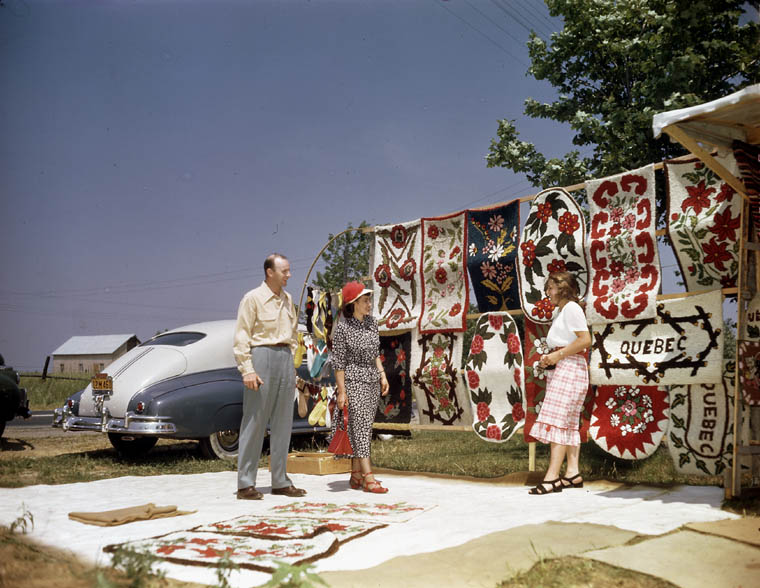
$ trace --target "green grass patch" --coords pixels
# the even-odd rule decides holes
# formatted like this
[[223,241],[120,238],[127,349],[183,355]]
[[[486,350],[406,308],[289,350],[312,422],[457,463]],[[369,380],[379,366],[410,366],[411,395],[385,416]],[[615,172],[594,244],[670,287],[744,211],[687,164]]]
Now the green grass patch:
[[54,377],[49,377],[44,380],[40,377],[24,376],[22,374],[20,386],[26,389],[30,410],[34,411],[43,410],[49,410],[61,407],[68,397],[86,387],[90,379],[71,380],[58,379]]

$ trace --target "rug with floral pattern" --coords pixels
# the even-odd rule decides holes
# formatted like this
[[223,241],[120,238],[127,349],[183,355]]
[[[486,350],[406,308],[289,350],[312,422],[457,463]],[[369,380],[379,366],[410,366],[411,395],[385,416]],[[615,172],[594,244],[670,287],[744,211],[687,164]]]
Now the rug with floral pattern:
[[487,441],[499,443],[507,441],[524,422],[525,416],[524,406],[522,345],[516,323],[508,313],[493,312],[481,315],[477,321],[465,366],[465,370],[473,416],[473,429],[478,436]]
[[466,266],[467,228],[466,213],[463,212],[444,217],[421,219],[422,241],[422,264],[420,269],[422,286],[422,306],[418,328],[421,333],[444,332],[463,332],[466,328],[466,316],[469,298],[469,286]]
[[581,292],[581,299],[586,296],[588,280],[588,267],[584,245],[586,237],[585,220],[580,208],[570,194],[561,188],[551,188],[538,194],[532,202],[529,215],[523,230],[518,255],[518,273],[520,289],[521,305],[525,315],[536,323],[551,322],[554,312],[554,306],[544,292],[545,280],[552,271],[570,271],[576,276]]
[[339,521],[330,519],[287,517],[273,517],[249,515],[243,515],[235,518],[193,528],[191,531],[238,535],[273,540],[309,539],[319,534],[328,532],[333,534],[341,544],[349,540],[365,535],[370,532],[386,526],[386,524],[346,520]]
[[411,421],[412,390],[410,366],[411,356],[411,332],[394,335],[381,335],[380,340],[380,356],[389,385],[389,392],[385,397],[381,395],[375,417],[375,423],[407,423]]
[[467,230],[468,244],[467,263],[470,279],[480,313],[520,308],[518,280],[516,267],[517,257],[517,236],[520,220],[519,199],[506,204],[488,209],[467,210]]
[[462,353],[463,333],[432,333],[419,335],[414,331],[412,338],[412,357],[411,361],[412,385],[421,424],[468,425],[472,423],[470,405],[460,372]]
[[[666,161],[665,168],[668,190],[668,232],[687,291],[735,287],[738,279],[740,224],[741,220],[742,198],[730,185],[723,181],[698,158]],[[738,174],[733,154],[726,158],[720,158],[720,163]]]
[[739,341],[738,368],[740,389],[742,390],[743,399],[746,404],[754,406],[760,405],[760,341]]
[[374,279],[373,314],[378,323],[378,330],[382,331],[409,328],[415,325],[420,315],[421,301],[421,288],[419,267],[421,252],[420,220],[388,225],[379,225],[375,227],[374,255],[372,273]]
[[[715,384],[689,385],[674,385],[670,387],[670,414],[668,432],[668,449],[677,471],[682,474],[719,475],[732,464],[733,416],[735,362],[725,361],[722,382]],[[749,418],[743,422],[747,434]]]
[[590,217],[590,231],[587,243],[590,266],[590,287],[586,314],[590,324],[601,324],[655,317],[655,307],[661,279],[659,257],[655,234],[656,224],[654,165],[649,166],[602,179],[587,182],[586,191],[589,197]]
[[678,299],[664,300],[656,304],[657,318],[594,326],[590,370],[591,382],[597,385],[662,385],[696,383],[719,383],[722,377],[723,331],[722,295],[720,289],[711,292]]
[[315,517],[319,519],[329,519],[333,521],[363,521],[373,523],[404,523],[436,506],[430,505],[413,504],[405,502],[377,503],[362,502],[336,503],[313,502],[307,501],[297,501],[291,503],[273,506],[269,511],[279,515],[293,515],[299,517]]
[[589,434],[599,447],[616,457],[629,460],[643,459],[652,455],[660,444],[667,428],[669,413],[668,391],[665,387],[647,386],[624,386],[598,386],[591,416]]

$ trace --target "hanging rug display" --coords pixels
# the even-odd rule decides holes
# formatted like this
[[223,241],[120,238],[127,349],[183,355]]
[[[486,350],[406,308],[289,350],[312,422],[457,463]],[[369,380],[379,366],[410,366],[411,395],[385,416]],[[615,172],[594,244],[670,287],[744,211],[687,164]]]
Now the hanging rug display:
[[752,298],[748,303],[746,309],[739,334],[739,339],[760,341],[760,292],[756,292]]
[[733,422],[733,400],[735,365],[733,361],[726,361],[724,374],[720,383],[684,386],[676,385],[670,387],[670,414],[668,432],[668,448],[676,470],[683,474],[710,475],[720,475],[732,462]]
[[519,200],[515,200],[507,204],[483,210],[467,210],[467,265],[471,284],[476,297],[479,312],[501,311],[520,308],[518,282],[516,265],[517,259],[517,239],[520,220]]
[[722,376],[723,332],[722,295],[720,289],[708,293],[677,299],[660,301],[656,306],[656,318],[593,326],[590,372],[591,382],[597,385],[663,385],[693,383],[720,383]]
[[590,324],[600,324],[655,317],[655,307],[661,279],[659,257],[655,234],[656,224],[654,165],[650,165],[637,170],[586,183],[590,212],[590,230],[587,242],[590,270],[590,286],[586,314]]
[[241,568],[272,573],[281,562],[291,565],[301,565],[332,555],[338,549],[340,542],[332,532],[323,532],[309,539],[272,541],[249,536],[189,531],[179,531],[152,538],[105,546],[103,550],[110,554],[121,548],[144,553],[154,558],[178,564],[211,567],[229,566],[233,564]]
[[[665,168],[668,190],[668,231],[687,291],[735,287],[738,279],[740,225],[741,219],[742,197],[697,158],[666,161]],[[720,163],[732,171],[736,170],[736,163],[732,155],[727,158],[718,158]]]
[[269,511],[281,516],[290,515],[302,517],[328,518],[333,521],[363,521],[373,523],[401,523],[406,522],[435,507],[436,505],[411,504],[406,502],[382,503],[351,502],[345,504],[302,501],[297,501],[291,503],[273,506]]
[[465,372],[473,416],[473,429],[478,436],[487,441],[499,443],[507,441],[519,427],[523,426],[525,418],[523,396],[523,368],[522,345],[516,323],[508,313],[489,313],[481,315],[476,324],[465,367]]
[[446,332],[463,332],[466,328],[466,318],[469,296],[469,288],[467,272],[465,265],[465,254],[467,243],[467,231],[466,212],[443,217],[421,219],[422,241],[422,264],[420,269],[422,285],[422,305],[419,323],[419,333]]
[[742,393],[744,402],[749,405],[754,406],[760,405],[760,341],[739,341],[738,367],[739,383]]
[[379,331],[412,328],[419,318],[422,298],[419,265],[421,258],[421,248],[420,219],[410,222],[387,225],[375,226],[375,233],[373,267],[373,314],[377,321]]
[[588,280],[588,266],[584,244],[586,237],[585,220],[580,208],[570,194],[561,188],[551,188],[538,194],[531,204],[530,212],[522,233],[518,254],[518,270],[521,306],[526,316],[538,323],[551,322],[554,314],[554,306],[545,294],[545,282],[550,272],[568,271],[574,274],[579,283],[581,300],[586,296]]
[[668,391],[665,387],[649,386],[598,386],[591,415],[589,434],[598,446],[615,457],[630,460],[643,459],[652,455],[660,444],[668,425],[669,411]]
[[753,225],[759,240],[760,238],[760,146],[746,143],[735,139],[732,144],[733,153],[739,169],[743,183],[750,201],[750,214]]
[[468,425],[472,424],[470,406],[460,373],[463,333],[434,333],[418,335],[414,332],[412,338],[412,385],[421,424]]
[[410,423],[411,419],[412,397],[412,388],[410,367],[411,357],[411,331],[396,335],[381,335],[380,340],[380,356],[389,386],[389,394],[380,397],[374,423]]

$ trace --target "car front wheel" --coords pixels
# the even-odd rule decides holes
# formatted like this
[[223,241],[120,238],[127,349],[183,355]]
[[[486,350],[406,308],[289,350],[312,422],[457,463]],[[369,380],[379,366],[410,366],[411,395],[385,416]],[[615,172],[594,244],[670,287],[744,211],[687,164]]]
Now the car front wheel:
[[208,437],[199,440],[200,448],[204,456],[211,459],[233,459],[237,458],[238,452],[239,430],[227,430],[225,431],[219,431],[214,433]]
[[115,433],[108,433],[109,440],[113,446],[122,456],[129,457],[141,457],[157,444],[157,437],[147,436],[131,436]]

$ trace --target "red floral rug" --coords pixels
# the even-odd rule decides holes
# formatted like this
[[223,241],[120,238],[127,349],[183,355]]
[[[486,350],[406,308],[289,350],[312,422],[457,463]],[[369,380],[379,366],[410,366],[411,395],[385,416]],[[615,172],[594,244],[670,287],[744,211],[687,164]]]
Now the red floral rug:
[[478,319],[469,351],[465,369],[473,415],[473,429],[480,438],[492,442],[505,442],[512,436],[516,429],[523,425],[525,417],[523,405],[523,368],[522,347],[516,323],[508,313],[485,313]]
[[469,296],[469,288],[466,264],[467,230],[466,212],[462,212],[445,217],[421,219],[422,239],[422,264],[420,269],[422,285],[422,306],[419,324],[419,333],[446,332],[461,332],[465,330]]
[[656,239],[655,178],[653,164],[637,170],[586,183],[586,191],[589,196],[591,223],[587,244],[590,264],[590,288],[586,312],[589,324],[601,324],[655,317],[656,298],[660,285],[660,265]]
[[346,504],[300,501],[287,504],[274,506],[269,510],[278,515],[294,515],[300,517],[315,517],[319,519],[324,519],[328,518],[333,521],[341,521],[348,520],[375,523],[399,523],[408,521],[428,510],[433,509],[435,505],[426,506],[411,504],[406,502],[386,503],[369,503],[351,502]]
[[472,424],[470,406],[459,368],[461,364],[463,335],[459,333],[433,333],[417,336],[413,331],[411,368],[412,372],[412,388],[415,395],[420,420],[422,424],[467,425]]
[[374,257],[373,262],[374,292],[373,298],[374,314],[380,331],[411,328],[419,318],[422,298],[420,276],[418,264],[421,258],[421,247],[420,220],[410,222],[375,227]]
[[[698,158],[666,161],[665,168],[668,190],[668,231],[686,287],[687,291],[735,287],[738,276],[739,244],[742,198],[730,185],[724,182]],[[738,174],[734,157],[730,156],[719,160],[724,166]]]
[[381,395],[375,417],[375,423],[407,423],[411,422],[412,393],[410,365],[411,357],[411,332],[394,335],[384,335],[380,337],[380,356],[389,386],[389,392],[385,397]]
[[590,370],[591,382],[596,385],[663,385],[697,383],[718,383],[722,381],[723,330],[722,295],[720,289],[707,293],[679,299],[665,300],[656,304],[657,318],[594,326]]
[[365,535],[370,532],[386,526],[384,523],[371,523],[346,519],[340,521],[328,519],[287,517],[280,518],[248,515],[244,515],[228,520],[196,527],[190,531],[239,535],[271,540],[296,539],[309,539],[319,534],[328,532],[333,534],[341,544],[349,540]]
[[760,405],[760,341],[739,341],[738,369],[740,388],[742,391],[743,399],[746,404],[754,406]]
[[523,230],[518,253],[518,273],[520,289],[521,304],[526,316],[538,323],[551,322],[555,307],[545,295],[544,288],[545,281],[551,271],[570,271],[577,277],[581,291],[581,299],[586,297],[588,278],[588,266],[584,245],[586,234],[584,217],[579,206],[569,193],[560,188],[551,188],[538,194],[531,204],[530,212]]
[[669,410],[668,389],[654,386],[599,386],[596,390],[596,395],[590,421],[589,434],[599,447],[616,457],[631,460],[643,459],[652,455],[660,444],[668,425]]

